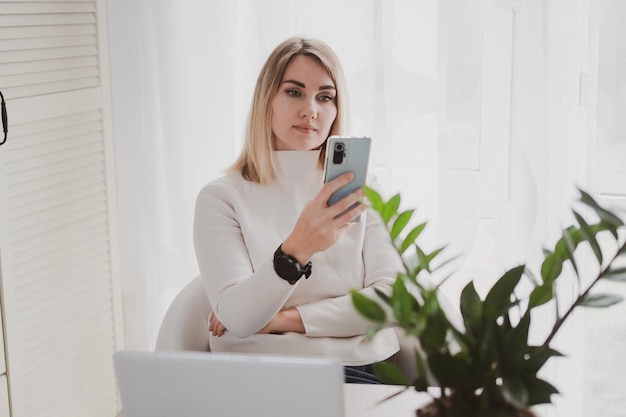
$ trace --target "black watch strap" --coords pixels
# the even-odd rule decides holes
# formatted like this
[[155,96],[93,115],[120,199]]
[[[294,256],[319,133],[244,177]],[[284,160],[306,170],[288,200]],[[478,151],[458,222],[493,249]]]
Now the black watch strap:
[[274,269],[278,276],[293,285],[304,275],[306,280],[311,275],[312,265],[310,261],[302,267],[299,262],[293,257],[287,254],[282,251],[282,245],[280,245],[275,252],[273,261]]

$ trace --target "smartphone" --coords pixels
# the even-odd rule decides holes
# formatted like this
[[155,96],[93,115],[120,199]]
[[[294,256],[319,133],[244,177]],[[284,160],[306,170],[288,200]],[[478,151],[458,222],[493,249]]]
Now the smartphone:
[[[332,136],[328,138],[326,149],[324,177],[324,183],[328,182],[347,172],[353,172],[354,178],[352,181],[332,194],[328,201],[328,205],[331,205],[361,188],[366,182],[371,143],[371,139],[367,137]],[[357,223],[360,219],[360,215],[352,221]]]

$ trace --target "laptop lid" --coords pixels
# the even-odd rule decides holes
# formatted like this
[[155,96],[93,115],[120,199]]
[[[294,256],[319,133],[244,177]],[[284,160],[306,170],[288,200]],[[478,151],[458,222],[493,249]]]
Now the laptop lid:
[[242,417],[246,416],[275,417],[344,417],[343,393],[343,366],[337,361],[325,358],[197,352],[136,352],[122,351],[114,353],[114,362],[122,406],[122,417]]

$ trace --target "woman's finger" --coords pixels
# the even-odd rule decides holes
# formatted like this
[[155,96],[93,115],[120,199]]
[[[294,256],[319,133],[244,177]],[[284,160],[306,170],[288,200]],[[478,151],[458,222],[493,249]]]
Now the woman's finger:
[[351,221],[367,208],[361,202],[363,199],[363,191],[360,189],[340,200],[328,208],[330,213],[332,214],[333,219],[338,220],[338,225],[341,225],[342,221],[347,222]]
[[211,312],[209,319],[209,324],[208,331],[214,336],[222,336],[226,330],[225,326],[217,319],[213,312]]
[[337,191],[344,186],[350,183],[354,179],[354,175],[350,172],[341,175],[338,177],[326,183],[318,194],[317,197],[323,205],[321,206],[326,206],[328,201],[333,193]]

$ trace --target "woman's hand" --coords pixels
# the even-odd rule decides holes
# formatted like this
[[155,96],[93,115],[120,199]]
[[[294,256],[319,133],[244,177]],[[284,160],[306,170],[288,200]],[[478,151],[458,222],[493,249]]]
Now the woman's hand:
[[222,323],[218,320],[213,312],[211,312],[209,319],[209,324],[208,331],[214,336],[218,337],[222,336],[227,329],[225,327]]
[[279,333],[288,332],[305,333],[305,330],[299,311],[294,307],[288,309],[279,311],[266,326],[259,331],[258,334]]
[[367,209],[364,205],[358,204],[353,208],[343,213],[363,197],[363,192],[359,190],[344,198],[331,206],[327,206],[327,202],[333,193],[354,179],[353,173],[347,173],[325,184],[313,200],[309,201],[300,215],[293,230],[283,243],[282,248],[283,252],[296,258],[301,265],[307,264],[313,254],[325,250],[334,244],[341,235],[349,226],[351,221]]

